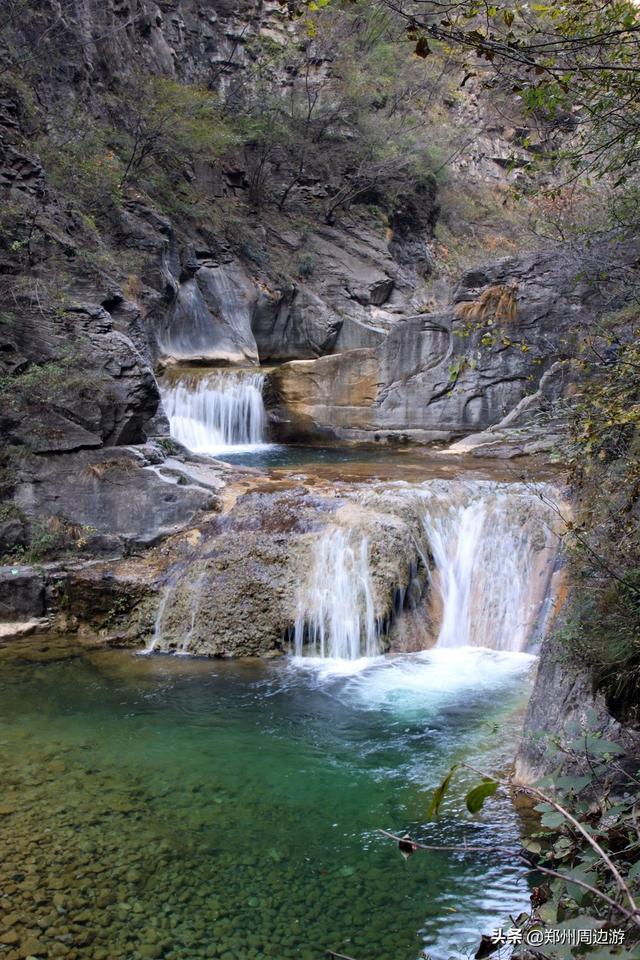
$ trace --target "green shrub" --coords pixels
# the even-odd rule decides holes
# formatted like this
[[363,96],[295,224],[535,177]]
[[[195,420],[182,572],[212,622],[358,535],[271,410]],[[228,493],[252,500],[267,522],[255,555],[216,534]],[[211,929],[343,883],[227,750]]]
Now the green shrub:
[[314,274],[316,263],[314,255],[310,253],[304,253],[299,257],[297,271],[299,276],[303,278],[308,278]]

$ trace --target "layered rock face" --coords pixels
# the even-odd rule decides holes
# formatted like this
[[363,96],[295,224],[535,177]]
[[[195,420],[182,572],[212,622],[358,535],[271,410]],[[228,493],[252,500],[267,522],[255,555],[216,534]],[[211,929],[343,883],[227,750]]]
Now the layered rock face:
[[[595,284],[593,280],[605,261],[610,267],[634,262],[635,250],[612,239],[601,247],[600,258],[591,251],[556,250],[501,261],[467,273],[454,292],[451,307],[443,312],[411,317],[397,322],[377,347],[350,351],[317,361],[287,363],[270,374],[275,425],[281,437],[333,437],[355,440],[383,440],[448,441],[468,434],[481,436],[458,447],[488,453],[530,452],[532,441],[544,448],[543,438],[534,433],[536,413],[559,396],[570,377],[565,362],[575,355],[590,323],[616,295],[615,283]],[[547,423],[548,445],[553,442],[553,432]]]
[[[307,593],[306,577],[311,576],[320,538],[341,530],[357,552],[364,548],[371,577],[372,616],[379,626],[381,646],[387,644],[398,589],[411,589],[418,599],[427,581],[424,532],[418,505],[410,499],[344,489],[339,496],[301,486],[287,485],[283,491],[257,489],[241,495],[226,514],[213,518],[200,517],[197,524],[147,553],[143,564],[126,560],[83,567],[64,579],[65,602],[80,620],[118,644],[141,645],[156,652],[181,652],[211,656],[274,656],[292,647],[296,621],[305,615],[301,604]],[[56,597],[56,571],[49,575],[49,594]],[[323,571],[330,585],[334,570]],[[422,638],[428,637],[428,623],[424,623]],[[114,608],[114,598],[124,598]]]
[[[57,190],[51,168],[29,148],[40,121],[30,114],[22,86],[6,85],[0,107],[0,194],[3,220],[0,247],[0,425],[4,442],[0,482],[12,509],[0,521],[0,551],[13,551],[31,541],[38,524],[50,521],[114,532],[113,546],[152,539],[173,525],[189,522],[196,499],[208,504],[207,488],[197,494],[176,484],[171,511],[163,508],[156,475],[137,460],[112,451],[113,446],[144,444],[148,437],[168,437],[168,425],[161,407],[154,366],[176,360],[220,364],[245,364],[322,356],[335,350],[379,343],[400,314],[408,312],[417,268],[428,273],[428,240],[438,212],[434,181],[427,177],[417,193],[397,198],[395,243],[390,245],[385,225],[362,209],[346,224],[324,225],[311,232],[271,210],[251,221],[245,212],[246,176],[231,163],[195,165],[183,174],[197,181],[210,200],[241,208],[248,235],[233,246],[210,225],[182,212],[169,214],[137,190],[123,190],[110,214],[90,216]],[[136,73],[221,90],[240,76],[252,57],[249,41],[261,32],[282,39],[292,27],[280,4],[243,3],[212,6],[208,0],[182,0],[167,4],[92,1],[79,6],[34,5],[32,17],[13,18],[2,28],[12,46],[0,55],[20,65],[22,56],[38,58],[33,82],[44,117],[67,118],[72,126],[77,109],[85,111],[90,128],[69,135],[88,139],[120,121],[112,112],[123,83]],[[145,505],[127,538],[122,508],[115,502],[109,481],[115,461],[133,464],[118,482]],[[107,152],[92,186],[95,201],[110,184]],[[94,486],[89,507],[83,479],[91,468]],[[62,173],[67,187],[78,171],[72,165]],[[67,493],[54,494],[57,482],[67,485]],[[104,463],[104,479],[96,480],[98,463]],[[271,254],[267,265],[259,265],[265,249]]]

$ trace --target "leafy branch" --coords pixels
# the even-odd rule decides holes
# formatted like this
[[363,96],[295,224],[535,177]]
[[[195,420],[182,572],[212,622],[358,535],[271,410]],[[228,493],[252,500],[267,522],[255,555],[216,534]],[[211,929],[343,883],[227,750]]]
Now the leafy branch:
[[[532,874],[547,877],[554,883],[556,912],[565,892],[569,893],[564,908],[578,911],[582,896],[590,896],[597,923],[604,923],[602,909],[618,917],[634,941],[640,938],[640,911],[632,886],[640,875],[640,867],[632,861],[640,843],[635,799],[611,800],[612,784],[607,775],[610,767],[614,763],[617,779],[633,784],[638,782],[612,759],[623,752],[619,745],[584,730],[572,745],[564,750],[572,765],[587,771],[584,775],[562,775],[561,768],[535,785],[515,784],[511,778],[490,776],[468,763],[454,764],[433,792],[428,809],[428,818],[437,818],[453,784],[456,771],[461,765],[482,778],[465,793],[466,809],[472,814],[478,813],[490,797],[500,790],[510,795],[517,791],[536,801],[535,809],[541,817],[541,841],[525,841],[525,849],[506,845],[431,844],[384,829],[377,831],[396,843],[403,857],[407,858],[421,850],[472,855],[494,853],[524,867],[524,876]],[[626,834],[631,837],[621,849],[617,837]],[[534,913],[527,922],[540,924],[541,916]],[[537,905],[544,905],[551,896],[550,891]],[[559,864],[567,860],[571,869],[563,869]],[[632,835],[634,824],[637,838]]]

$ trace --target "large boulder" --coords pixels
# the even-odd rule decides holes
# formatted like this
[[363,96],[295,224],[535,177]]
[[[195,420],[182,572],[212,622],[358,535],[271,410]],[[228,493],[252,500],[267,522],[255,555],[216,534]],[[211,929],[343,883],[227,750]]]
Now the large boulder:
[[[240,496],[226,514],[196,521],[194,526],[147,553],[144,562],[134,566],[127,560],[84,567],[65,580],[67,596],[93,598],[90,604],[76,605],[85,621],[123,645],[151,645],[155,652],[181,651],[208,656],[271,656],[284,652],[292,642],[296,619],[313,616],[313,586],[323,554],[318,549],[324,537],[342,530],[347,548],[364,549],[368,555],[373,613],[383,632],[392,625],[399,590],[404,598],[421,562],[419,541],[425,537],[417,505],[405,499],[346,489],[340,498],[297,485],[274,490],[258,488]],[[120,590],[127,599],[120,616],[105,624],[105,618]],[[337,571],[321,567],[320,575],[330,577]],[[428,582],[423,566],[421,583]]]
[[23,464],[14,490],[14,502],[38,536],[49,537],[54,534],[61,539],[60,548],[116,554],[155,543],[189,523],[198,511],[219,509],[220,501],[211,484],[198,483],[177,464],[152,462],[142,448],[113,447],[94,451],[89,450],[49,457],[32,457]]
[[381,378],[379,358],[373,350],[361,349],[308,361],[295,361],[279,366],[268,374],[265,399],[277,412],[273,425],[279,439],[284,441],[309,440],[325,437],[361,435],[369,429],[372,408],[377,398]]

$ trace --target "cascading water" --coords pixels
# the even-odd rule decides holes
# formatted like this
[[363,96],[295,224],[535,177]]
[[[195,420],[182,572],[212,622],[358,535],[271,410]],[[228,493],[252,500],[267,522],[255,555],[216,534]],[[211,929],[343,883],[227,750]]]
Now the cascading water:
[[375,615],[368,540],[340,527],[328,530],[319,540],[316,548],[313,567],[309,581],[300,598],[295,626],[294,647],[296,655],[301,656],[305,646],[310,654],[323,658],[355,659],[375,656],[380,652],[378,626]]
[[189,627],[182,644],[181,648],[177,652],[183,655],[188,655],[190,651],[190,645],[194,630],[200,610],[202,590],[206,579],[206,575],[203,571],[189,586]]
[[253,371],[229,370],[199,376],[185,377],[160,385],[164,407],[169,419],[171,435],[191,451],[208,454],[220,452],[231,447],[259,445],[265,443],[266,419],[262,393],[264,375]]
[[432,579],[433,605],[439,608],[440,626],[437,641],[438,647],[480,646],[502,651],[521,652],[530,644],[543,607],[548,588],[557,539],[553,531],[555,517],[552,510],[540,496],[541,488],[530,489],[520,484],[503,485],[477,481],[432,485],[426,504],[424,523],[434,560]]
[[[400,485],[374,490],[375,508],[383,506],[396,515],[411,504],[415,523],[422,527],[414,533],[416,556],[430,566],[429,604],[424,610],[424,647],[431,645],[436,633],[438,648],[477,646],[505,652],[524,652],[541,626],[558,540],[554,532],[555,514],[545,497],[553,494],[542,485],[503,484],[486,481],[435,481],[414,485]],[[333,527],[316,542],[312,571],[299,596],[294,639],[295,653],[350,660],[378,655],[382,647],[380,635],[383,618],[377,615],[368,540],[352,528]],[[403,603],[395,604],[390,619],[404,616]],[[426,539],[432,563],[422,554]],[[402,597],[405,584],[397,583],[395,592]]]
[[166,610],[175,588],[175,584],[172,578],[164,588],[157,611],[155,620],[153,633],[148,644],[140,653],[143,654],[150,654],[154,652],[159,643],[161,643]]

